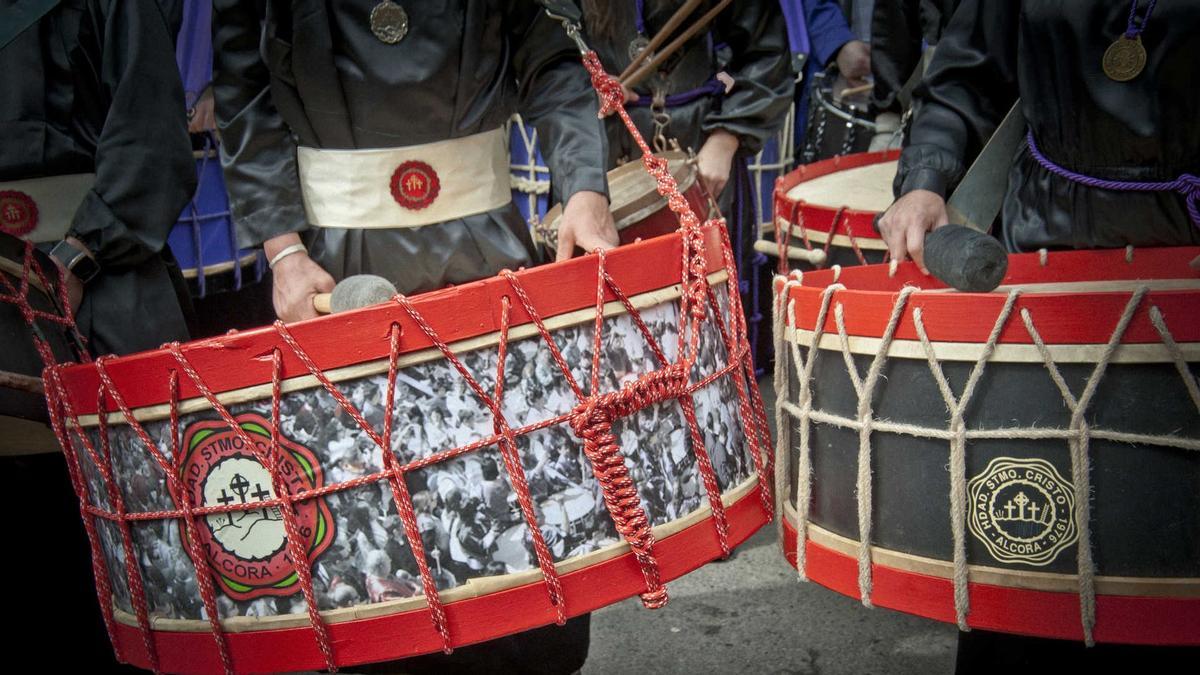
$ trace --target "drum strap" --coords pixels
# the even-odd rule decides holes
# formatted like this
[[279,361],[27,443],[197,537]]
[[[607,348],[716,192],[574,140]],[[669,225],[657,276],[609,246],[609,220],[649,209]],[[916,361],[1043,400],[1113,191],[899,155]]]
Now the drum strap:
[[17,0],[15,4],[2,14],[4,20],[0,20],[0,49],[3,49],[57,6],[62,0]]

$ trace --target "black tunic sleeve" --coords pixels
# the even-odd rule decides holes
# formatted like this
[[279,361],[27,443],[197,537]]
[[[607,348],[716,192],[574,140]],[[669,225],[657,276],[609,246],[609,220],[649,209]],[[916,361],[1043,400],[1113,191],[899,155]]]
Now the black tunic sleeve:
[[966,0],[959,6],[943,35],[926,76],[914,95],[916,111],[907,145],[902,154],[894,186],[897,196],[918,189],[929,190],[945,196],[961,178],[967,165],[974,159],[1018,97],[1017,75],[1018,25],[1021,3],[1015,0]]
[[182,88],[175,64],[173,42],[161,9],[155,0],[109,0],[97,6],[91,22],[95,31],[81,31],[79,59],[73,67],[90,70],[100,85],[99,96],[109,98],[95,153],[96,182],[75,213],[70,232],[91,250],[102,267],[111,268],[136,264],[159,252],[195,186],[195,168],[192,158]]
[[734,86],[705,118],[702,126],[706,135],[718,129],[727,131],[739,137],[739,153],[756,154],[767,138],[782,124],[792,100],[794,84],[784,18],[777,2],[762,0],[742,0],[717,18],[715,26],[717,35],[731,47],[732,58],[725,70],[734,80]]
[[306,230],[308,226],[303,206],[296,162],[296,146],[290,129],[277,110],[271,95],[271,74],[261,55],[273,53],[273,37],[264,35],[265,0],[214,0],[213,29],[214,68],[214,99],[221,139],[222,165],[241,247],[254,247],[275,236]]
[[533,2],[518,0],[508,12],[507,20],[514,51],[513,62],[519,85],[518,109],[523,119],[537,128],[540,147],[550,169],[558,198],[565,202],[578,191],[592,191],[608,195],[605,165],[608,150],[604,122],[598,116],[598,100],[577,49],[560,24],[550,18]]

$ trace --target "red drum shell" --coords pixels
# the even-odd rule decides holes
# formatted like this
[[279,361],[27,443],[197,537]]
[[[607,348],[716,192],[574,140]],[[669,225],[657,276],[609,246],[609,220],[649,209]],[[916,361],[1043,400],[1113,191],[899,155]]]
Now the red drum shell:
[[[833,264],[848,265],[861,264],[850,242],[854,241],[868,263],[882,263],[886,249],[873,223],[878,211],[857,209],[844,206],[842,198],[832,196],[826,201],[796,199],[788,196],[793,189],[804,183],[840,172],[899,160],[899,149],[840,156],[801,166],[777,180],[774,193],[775,239],[787,238],[790,245],[813,249],[826,249],[830,257],[825,266]],[[789,232],[786,228],[788,224],[792,225]],[[808,233],[807,242],[803,234]]]
[[[370,397],[390,370],[392,327],[398,328],[396,417],[424,419],[424,429],[395,423],[391,443],[409,489],[422,545],[442,598],[451,646],[461,646],[551,623],[557,618],[538,564],[522,558],[511,488],[495,442],[492,413],[465,387],[418,321],[401,306],[389,303],[286,326],[291,341],[271,327],[179,346],[190,367],[258,444],[270,439],[279,400],[281,466],[292,492],[308,491],[296,508],[299,535],[310,538],[314,589],[338,666],[384,661],[440,650],[443,646],[415,574],[407,573],[405,537],[380,490],[390,483],[376,464],[380,454],[310,373],[327,374],[377,433],[382,423],[382,401]],[[179,458],[184,493],[209,510],[196,519],[225,625],[224,642],[236,672],[293,671],[327,667],[292,580],[274,577],[281,550],[222,538],[222,529],[243,526],[233,515],[254,515],[250,526],[276,532],[272,506],[213,512],[222,505],[268,501],[269,476],[239,449],[235,432],[209,409],[202,392],[169,348],[62,369],[63,388],[93,445],[109,454],[131,531],[137,560],[153,560],[145,581],[150,627],[147,636],[139,629],[120,570],[127,569],[119,522],[101,476],[77,438],[68,452],[87,484],[89,511],[105,547],[101,567],[113,588],[115,645],[124,660],[145,667],[151,663],[146,644],[154,644],[163,671],[218,672],[224,669],[208,622],[199,620],[199,600],[184,605],[164,589],[187,589],[191,560],[175,550],[183,520],[165,479],[122,413],[97,417],[101,367],[111,383],[105,410],[118,409],[116,393],[164,454]],[[557,568],[568,618],[646,591],[647,576],[631,550],[607,534],[610,521],[593,473],[570,461],[581,445],[565,426],[573,410],[548,421],[530,413],[548,410],[566,384],[541,372],[554,366],[515,285],[502,276],[413,297],[410,304],[491,394],[498,359],[492,339],[508,326],[504,411],[523,464],[537,522]],[[769,491],[759,474],[767,440],[753,446],[741,431],[759,427],[735,418],[756,405],[751,397],[727,397],[750,367],[746,346],[731,345],[716,325],[704,325],[699,358],[688,386],[706,448],[697,452],[686,433],[657,437],[658,430],[676,428],[674,399],[648,405],[612,423],[620,447],[639,446],[626,460],[657,540],[651,547],[661,580],[667,582],[722,555],[721,541],[736,547],[770,518]],[[600,267],[641,315],[650,334],[677,332],[679,275],[682,241],[673,235],[514,274],[586,391],[591,358],[575,349],[592,326]],[[654,356],[630,340],[643,335],[608,287],[600,387],[607,392],[629,384]],[[724,322],[730,309],[724,259],[729,245],[722,228],[704,229],[707,269]],[[484,514],[498,536],[496,556],[486,544]],[[459,440],[454,433],[485,426],[479,441]],[[273,394],[274,354],[280,359],[281,393]],[[726,350],[744,358],[721,366]],[[722,536],[713,498],[728,525]],[[324,434],[342,426],[354,433]],[[358,542],[351,555],[345,539]]]
[[[776,341],[780,412],[792,419],[776,462],[790,482],[784,505],[784,551],[794,566],[800,556],[806,577],[842,594],[861,599],[865,588],[873,604],[951,623],[962,617],[969,627],[1077,641],[1085,637],[1078,570],[1085,527],[1094,567],[1095,621],[1091,636],[1098,642],[1200,645],[1200,496],[1200,411],[1194,398],[1200,355],[1200,275],[1188,265],[1200,247],[1013,255],[1002,287],[987,295],[952,292],[908,263],[891,276],[884,265],[817,271],[776,281],[777,306],[786,330]],[[934,372],[942,372],[953,396],[960,400],[977,362],[982,374],[960,421],[965,433],[961,469],[954,464],[951,412]],[[954,477],[962,479],[964,560],[968,566],[966,606],[955,604]],[[1087,461],[1071,459],[1084,436],[1067,399],[1049,373],[1060,372],[1076,401],[1095,376],[1095,395],[1087,402]],[[860,455],[860,396],[868,396],[871,428],[867,456]],[[879,357],[879,380],[859,391],[846,367],[849,359],[863,382]],[[871,565],[861,569],[861,528],[870,530]],[[863,457],[871,467],[865,491],[860,480]],[[906,285],[919,287],[895,311]],[[890,343],[885,337],[892,317],[898,317]],[[994,350],[985,346],[999,323]],[[1091,496],[1081,510],[1079,494]]]
[[[646,171],[640,160],[634,160],[608,172],[611,200],[610,205],[621,244],[627,244],[642,239],[648,239],[671,233],[679,229],[678,217],[668,208],[666,200],[659,194],[654,180]],[[694,162],[683,152],[671,151],[656,155],[669,161],[672,174],[676,180],[682,193],[694,212],[702,220],[711,215],[711,203],[698,179],[698,173]],[[559,203],[548,211],[544,219],[545,226],[538,228],[551,251],[556,246],[558,226],[563,207]]]

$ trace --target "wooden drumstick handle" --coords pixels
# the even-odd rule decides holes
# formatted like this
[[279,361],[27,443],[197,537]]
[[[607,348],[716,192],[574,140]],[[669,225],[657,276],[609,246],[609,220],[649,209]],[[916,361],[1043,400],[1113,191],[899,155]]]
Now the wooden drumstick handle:
[[329,314],[332,312],[331,305],[331,300],[332,294],[328,293],[315,294],[312,300],[315,311],[320,314]]
[[[794,246],[786,246],[786,257],[790,260],[796,260],[806,262],[815,266],[823,265],[827,258],[825,251],[820,249],[810,249]],[[779,248],[777,242],[761,239],[754,243],[754,251],[777,257],[779,253]]]

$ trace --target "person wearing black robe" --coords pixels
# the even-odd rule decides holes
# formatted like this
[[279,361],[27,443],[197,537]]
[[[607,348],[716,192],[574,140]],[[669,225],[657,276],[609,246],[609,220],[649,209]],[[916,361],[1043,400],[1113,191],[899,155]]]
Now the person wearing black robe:
[[[466,0],[432,3],[368,0],[356,2],[217,0],[214,6],[214,91],[226,182],[242,248],[262,245],[273,268],[275,311],[285,322],[315,316],[311,298],[347,276],[366,273],[385,277],[408,295],[475,280],[537,261],[528,228],[511,201],[507,150],[464,157],[461,149],[500,132],[515,111],[536,127],[564,211],[566,234],[587,251],[618,243],[608,206],[604,160],[606,152],[597,98],[573,41],[535,2]],[[571,673],[581,668],[587,655],[589,618],[586,614],[565,623],[454,650],[453,655],[431,654],[377,667],[387,671]],[[466,172],[472,172],[501,199],[484,205],[449,203],[439,197]],[[348,192],[324,168],[330,162],[342,162],[362,199],[332,212],[322,205]],[[431,177],[440,189],[411,202],[404,166],[421,168],[419,188]],[[374,221],[328,222],[342,211],[356,209],[369,200]],[[377,157],[407,159],[377,172],[358,169]],[[454,208],[452,218],[417,220],[431,210]],[[325,183],[312,178],[324,171]]]
[[[173,63],[173,38],[161,7],[153,0],[63,0],[0,50],[0,194],[38,207],[38,217],[7,225],[49,249],[66,237],[74,249],[92,257],[100,269],[86,284],[70,275],[78,326],[93,355],[133,352],[188,338],[184,307],[187,298],[182,276],[165,246],[168,233],[194,188],[195,174],[187,136],[181,86]],[[22,617],[6,626],[5,664],[13,673],[53,668],[70,672],[113,672],[120,671],[101,618],[88,545],[62,453],[2,458],[0,462],[0,493],[9,514],[8,548],[0,574],[6,581],[6,600]],[[16,0],[0,0],[0,25],[13,25]],[[53,651],[44,645],[61,635],[69,648]],[[30,184],[46,186],[34,196],[25,191]]]
[[[752,285],[760,283],[757,267],[765,264],[765,257],[753,251],[753,243],[758,237],[753,184],[745,164],[760,151],[766,140],[782,126],[792,100],[794,83],[783,16],[778,3],[765,0],[748,0],[731,4],[651,75],[628,92],[627,110],[643,137],[654,147],[654,138],[661,134],[662,151],[675,142],[681,150],[695,152],[699,177],[708,193],[716,198],[727,220],[740,280],[751,342],[757,337],[758,308],[752,300],[758,295]],[[606,2],[602,0],[584,0],[587,37],[609,73],[622,73],[637,53],[630,45],[654,37],[680,6],[679,2],[660,0]],[[606,119],[609,169],[640,158],[641,153],[619,116]],[[674,34],[678,34],[705,14],[713,3],[702,3]],[[657,95],[663,99],[666,126],[656,126],[653,102]]]
[[[1148,55],[1143,70],[1129,81],[1114,81],[1101,67],[1106,50],[1129,29],[1130,3],[1090,0],[1068,3],[1040,3],[991,0],[963,1],[948,25],[916,99],[917,110],[895,182],[897,199],[879,223],[893,259],[921,258],[924,232],[947,222],[945,200],[1017,98],[1035,146],[1053,165],[1095,178],[1136,182],[1170,181],[1200,172],[1200,58],[1200,4],[1136,2],[1138,18],[1153,6],[1140,37]],[[1196,207],[1200,187],[1188,196],[1175,191],[1137,192],[1092,188],[1045,167],[1026,142],[1013,159],[1002,209],[1000,236],[1009,251],[1136,246],[1189,245],[1200,243],[1200,226],[1188,213]]]
[[[426,153],[416,163],[428,168],[461,153],[461,145],[497,133],[515,111],[537,128],[558,196],[565,204],[564,229],[585,251],[618,243],[608,208],[603,160],[605,153],[596,97],[572,41],[534,2],[464,0],[428,5],[365,1],[327,6],[316,0],[262,3],[251,0],[216,0],[214,18],[214,85],[226,181],[242,247],[262,246],[273,267],[275,308],[285,322],[315,316],[310,299],[347,276],[366,273],[387,277],[403,293],[416,293],[473,280],[536,262],[528,227],[510,201],[461,205],[450,218],[412,221],[422,213],[444,207],[446,199],[408,204],[382,174],[354,184],[378,205],[366,222],[329,224],[319,208],[330,192],[345,192],[345,186],[319,187],[311,177],[334,159],[354,164],[375,151]],[[443,192],[463,171],[432,170]],[[496,172],[482,171],[477,182],[499,186]],[[484,168],[495,159],[484,152],[471,162]],[[504,194],[510,194],[504,168]]]
[[[1130,29],[1131,3],[1094,0],[1058,3],[1019,2],[1012,0],[963,0],[947,27],[924,81],[916,91],[917,110],[895,183],[897,199],[879,223],[893,259],[922,261],[924,233],[947,222],[945,200],[1018,97],[1030,134],[1012,158],[998,234],[1009,251],[1200,244],[1200,180],[1189,195],[1175,191],[1133,192],[1087,187],[1061,170],[1122,182],[1172,181],[1181,176],[1200,174],[1200,61],[1200,4],[1132,2],[1147,57],[1142,70],[1123,82],[1110,77],[1103,64],[1106,49]],[[959,636],[957,673],[1043,672],[1100,668],[1122,672],[1167,672],[1171,664],[1195,662],[1196,648],[1097,645],[1002,634],[977,629]],[[1059,170],[1052,169],[1036,158],[1034,147]]]

